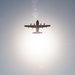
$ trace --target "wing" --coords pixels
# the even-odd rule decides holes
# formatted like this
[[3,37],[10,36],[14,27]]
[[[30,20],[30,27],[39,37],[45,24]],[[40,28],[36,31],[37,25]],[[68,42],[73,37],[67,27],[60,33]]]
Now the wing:
[[24,27],[32,28],[36,28],[36,26],[34,25],[24,25]]
[[52,25],[39,25],[39,28],[50,27]]

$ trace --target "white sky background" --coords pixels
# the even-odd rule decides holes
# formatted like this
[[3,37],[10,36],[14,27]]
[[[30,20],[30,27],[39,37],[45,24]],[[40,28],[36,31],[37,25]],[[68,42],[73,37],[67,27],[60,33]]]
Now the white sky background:
[[[18,51],[19,46],[17,45],[19,40],[18,39],[23,36],[23,34],[26,39],[28,35],[31,35],[34,30],[25,28],[24,27],[23,25],[26,24],[35,23],[36,19],[34,18],[32,14],[33,12],[33,6],[31,0],[16,0],[11,1],[7,0],[8,1],[2,0],[0,0],[0,19],[4,21],[0,21],[0,75],[36,75],[56,75],[75,75],[75,46],[74,48],[75,40],[75,7],[75,1],[71,0],[56,0],[39,0],[37,6],[38,11],[39,15],[37,19],[39,19],[41,23],[51,24],[53,26],[50,28],[42,30],[41,28],[41,31],[43,31],[43,34],[47,32],[47,33],[49,36],[53,34],[52,33],[58,38],[61,43],[59,43],[59,49],[60,53],[61,53],[59,57],[60,60],[57,60],[57,64],[56,62],[53,67],[51,67],[50,60],[48,60],[47,64],[44,64],[44,69],[39,69],[36,63],[34,64],[30,64],[28,63],[26,58],[26,62],[24,59],[24,62],[20,61],[20,58],[17,56],[16,55],[15,51]],[[40,68],[42,68],[41,65]],[[20,36],[21,34],[22,36]],[[15,47],[16,46],[18,47]]]

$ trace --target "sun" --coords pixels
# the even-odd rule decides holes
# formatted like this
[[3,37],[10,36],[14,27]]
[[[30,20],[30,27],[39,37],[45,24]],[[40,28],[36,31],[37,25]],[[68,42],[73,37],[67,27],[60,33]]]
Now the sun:
[[49,60],[51,64],[52,62],[53,64],[54,59],[55,61],[57,57],[59,52],[58,50],[59,44],[59,42],[56,36],[54,35],[56,34],[50,33],[51,34],[47,33],[39,34],[34,34],[30,33],[31,31],[30,32],[26,32],[26,33],[23,32],[18,34],[18,36],[14,39],[16,39],[15,42],[17,42],[13,45],[15,45],[15,54],[20,58],[18,59],[24,62],[25,61],[26,62],[27,61],[33,64],[36,63],[46,64]]
[[39,59],[40,60],[42,60],[44,58],[45,59],[46,54],[47,56],[49,44],[47,41],[48,41],[47,37],[43,36],[45,35],[38,34],[40,35],[35,35],[33,34],[29,39],[28,37],[28,42],[26,48],[27,46],[27,53],[28,53],[30,57],[33,57],[31,58],[35,60],[35,61]]

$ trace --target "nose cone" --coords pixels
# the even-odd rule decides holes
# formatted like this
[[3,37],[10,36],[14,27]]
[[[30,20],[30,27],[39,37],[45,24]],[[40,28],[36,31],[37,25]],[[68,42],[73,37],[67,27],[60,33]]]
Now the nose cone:
[[39,20],[35,21],[38,22],[39,22]]
[[36,23],[36,25],[39,25],[39,20],[37,20]]

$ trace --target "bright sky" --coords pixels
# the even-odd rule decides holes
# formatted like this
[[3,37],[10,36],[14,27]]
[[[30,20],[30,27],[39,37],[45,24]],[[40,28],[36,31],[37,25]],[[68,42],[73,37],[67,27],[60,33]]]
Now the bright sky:
[[[75,1],[73,0],[0,0],[0,75],[75,75]],[[51,24],[52,25],[51,28],[44,29],[40,29],[43,33],[40,37],[36,35],[33,35],[32,32],[36,30],[34,29],[30,29],[24,28],[24,24],[26,24],[35,23],[35,22],[38,18],[41,23]],[[40,46],[40,48],[38,47],[36,46]],[[47,38],[47,42],[46,40]],[[35,13],[36,12],[38,13]],[[42,54],[39,54],[40,53]]]

